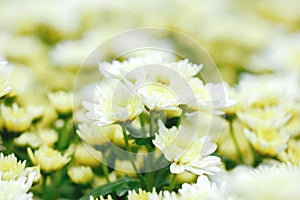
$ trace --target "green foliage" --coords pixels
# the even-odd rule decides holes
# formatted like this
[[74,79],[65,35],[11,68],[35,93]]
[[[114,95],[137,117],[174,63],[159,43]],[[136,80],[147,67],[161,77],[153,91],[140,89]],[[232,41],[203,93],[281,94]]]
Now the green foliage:
[[138,179],[127,177],[129,176],[126,176],[119,179],[114,182],[108,183],[93,190],[88,193],[84,196],[79,199],[82,200],[87,200],[91,199],[88,197],[92,196],[95,197],[104,196],[110,194],[115,194],[120,197],[127,193],[127,191],[134,189],[137,189],[142,186],[141,185],[140,181]]

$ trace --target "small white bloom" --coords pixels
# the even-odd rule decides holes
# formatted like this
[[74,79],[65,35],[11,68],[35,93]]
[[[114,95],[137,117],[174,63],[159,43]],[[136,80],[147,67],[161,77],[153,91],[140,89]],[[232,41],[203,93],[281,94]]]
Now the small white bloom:
[[29,129],[31,125],[34,118],[34,117],[35,116],[31,115],[31,111],[28,108],[20,107],[15,103],[13,103],[12,107],[8,107],[3,104],[1,106],[1,113],[3,117],[3,125],[8,131],[20,133],[21,132],[23,132]]
[[224,194],[221,191],[215,184],[210,182],[206,176],[203,175],[198,177],[197,182],[196,184],[190,184],[184,183],[179,191],[180,197],[179,199],[182,200],[198,199],[205,200],[219,200],[226,199]]
[[256,150],[261,153],[265,155],[275,156],[282,152],[286,149],[288,140],[289,140],[289,136],[284,129],[279,130],[277,129],[258,129],[254,131],[250,131],[249,129],[244,129],[244,132],[246,136]]
[[32,193],[28,193],[28,191],[30,188],[34,179],[36,176],[36,172],[33,172],[28,175],[28,177],[23,176],[16,180],[5,181],[1,179],[1,171],[0,174],[0,199],[11,200],[17,200],[15,199],[24,200],[32,200],[33,195]]
[[92,181],[94,174],[91,167],[87,166],[73,166],[69,168],[67,173],[72,181],[73,182],[77,184],[86,184]]
[[0,180],[11,180],[20,178],[24,173],[26,161],[20,162],[22,161],[18,161],[14,154],[9,154],[11,155],[5,156],[2,152],[0,155],[0,170],[1,178]]
[[94,120],[97,126],[106,126],[111,124],[124,122],[131,121],[140,114],[143,110],[143,106],[140,98],[134,90],[134,85],[126,80],[126,83],[120,82],[118,84],[110,82],[100,85],[96,88],[94,102],[90,102],[84,101],[83,104],[88,111],[87,115],[90,119]]
[[54,92],[48,93],[48,97],[50,102],[54,107],[57,111],[58,113],[65,114],[72,112],[73,106],[73,95],[75,95],[71,92],[57,91],[59,92]]
[[[196,78],[192,78],[191,80],[190,78],[189,84],[191,87],[195,96],[194,98],[196,99],[197,103],[197,108],[195,109],[206,110],[210,110],[214,112],[214,113],[218,113],[222,114],[223,113],[218,110],[228,107],[233,106],[236,102],[237,101],[228,97],[227,91],[229,87],[226,83],[210,83],[204,84],[200,79]],[[188,105],[186,106],[190,106],[194,107],[192,105]]]
[[166,159],[172,163],[169,170],[173,173],[181,173],[186,170],[199,175],[206,174],[213,174],[219,171],[218,165],[220,164],[220,158],[216,156],[208,156],[216,150],[217,146],[211,142],[209,137],[205,136],[199,138],[198,133],[189,133],[187,129],[181,125],[179,128],[173,127],[171,129],[167,129],[161,121],[159,121],[159,133],[155,133],[155,138],[152,143],[163,152]]
[[130,200],[147,200],[152,199],[148,197],[150,196],[159,195],[156,192],[155,188],[154,187],[152,192],[148,192],[139,188],[137,193],[135,190],[132,190],[128,191],[127,199]]
[[47,146],[43,146],[41,147],[33,153],[31,149],[29,148],[27,148],[27,152],[31,160],[35,165],[39,165],[41,169],[44,173],[50,173],[54,171],[58,170],[65,166],[70,160],[69,155],[62,155],[61,152],[58,151],[51,148]]

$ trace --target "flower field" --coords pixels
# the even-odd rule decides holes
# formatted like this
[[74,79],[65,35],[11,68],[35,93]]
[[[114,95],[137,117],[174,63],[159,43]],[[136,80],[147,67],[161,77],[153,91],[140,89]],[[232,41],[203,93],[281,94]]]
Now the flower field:
[[132,0],[98,1],[62,0],[29,1],[1,0],[0,5],[0,200],[64,199],[99,200],[298,200],[300,196],[300,14],[300,0],[237,1],[171,0],[160,1]]

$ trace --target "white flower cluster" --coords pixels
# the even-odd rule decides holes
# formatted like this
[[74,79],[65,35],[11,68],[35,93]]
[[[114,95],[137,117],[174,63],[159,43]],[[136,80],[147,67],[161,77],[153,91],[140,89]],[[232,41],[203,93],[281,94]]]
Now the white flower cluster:
[[5,157],[1,152],[0,157],[0,199],[11,200],[19,199],[22,200],[33,200],[33,194],[28,192],[31,187],[33,182],[38,178],[39,169],[29,168],[25,168],[25,161],[21,162],[22,161],[17,161],[17,159],[13,153]]
[[[210,113],[210,115],[217,113],[221,113],[222,109],[233,105],[235,101],[228,98],[224,83],[205,83],[196,76],[204,66],[192,64],[187,60],[175,62],[164,62],[160,56],[148,56],[142,57],[132,58],[123,62],[115,61],[111,63],[100,63],[99,68],[101,73],[104,78],[96,87],[93,102],[84,101],[83,104],[88,110],[87,116],[94,121],[96,126],[109,126],[116,124],[123,126],[131,123],[143,113],[147,113],[151,119],[153,113],[164,113],[167,117],[182,116],[181,124],[178,128],[174,126],[170,129],[166,128],[162,121],[157,122],[159,127],[152,143],[163,152],[166,159],[172,163],[170,169],[172,173],[181,173],[186,170],[199,175],[206,174],[212,174],[218,171],[217,165],[220,164],[220,158],[215,156],[210,156],[217,148],[216,144],[212,143],[210,136],[205,136],[207,133],[199,128],[199,121],[201,117],[201,113]],[[151,128],[146,135],[148,138],[154,136],[154,132]],[[80,134],[83,139],[88,137],[85,137],[80,130]],[[79,125],[81,130],[83,125]]]

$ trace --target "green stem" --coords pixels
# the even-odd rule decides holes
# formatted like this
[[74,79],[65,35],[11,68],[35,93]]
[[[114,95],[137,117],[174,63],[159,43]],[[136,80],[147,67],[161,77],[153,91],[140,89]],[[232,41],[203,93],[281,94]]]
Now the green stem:
[[239,161],[242,163],[244,163],[244,160],[239,146],[238,143],[237,139],[234,132],[233,124],[233,120],[229,120],[229,124],[230,134],[236,148],[237,153]]
[[176,174],[173,174],[170,184],[168,188],[168,189],[170,192],[173,191],[174,188],[176,183]]
[[127,151],[129,154],[129,158],[135,172],[141,181],[144,181],[144,179],[138,171],[138,170],[134,161],[134,158],[132,154],[132,150],[130,146],[128,141],[128,137],[126,132],[127,128],[126,130],[126,126],[125,124],[121,124],[123,135],[124,140],[125,144],[125,147]]
[[43,174],[42,172],[42,197],[45,199],[47,196],[47,191],[46,193],[47,187],[47,181],[48,175],[47,174]]
[[150,137],[154,135],[155,133],[155,129],[154,131],[155,125],[155,119],[156,121],[155,116],[155,111],[151,110],[150,111],[150,128],[149,126]]
[[58,149],[60,150],[64,150],[64,149],[67,145],[67,144],[69,141],[70,133],[69,133],[70,131],[68,129],[68,124],[69,120],[67,118],[64,122],[64,125],[63,126],[59,131],[60,136],[58,144]]
[[[154,185],[154,172],[152,171],[153,159],[153,153],[152,151],[153,149],[151,145],[150,144],[147,148],[148,152],[149,152],[146,164],[147,169],[146,180],[146,186],[148,191],[151,191]],[[150,110],[150,128],[149,126],[150,137],[154,136],[155,133],[157,128],[157,123],[158,119],[156,115],[157,114],[156,111],[152,110]]]
[[144,122],[141,116],[139,116],[139,119],[140,123],[143,136],[146,137],[146,131],[144,125],[145,127]]
[[109,183],[111,182],[109,178],[109,171],[107,165],[106,166],[103,162],[101,165],[103,172],[105,176],[106,181]]
[[253,158],[253,167],[257,167],[263,160],[263,157],[258,153],[250,142],[248,142],[249,145],[252,152]]

